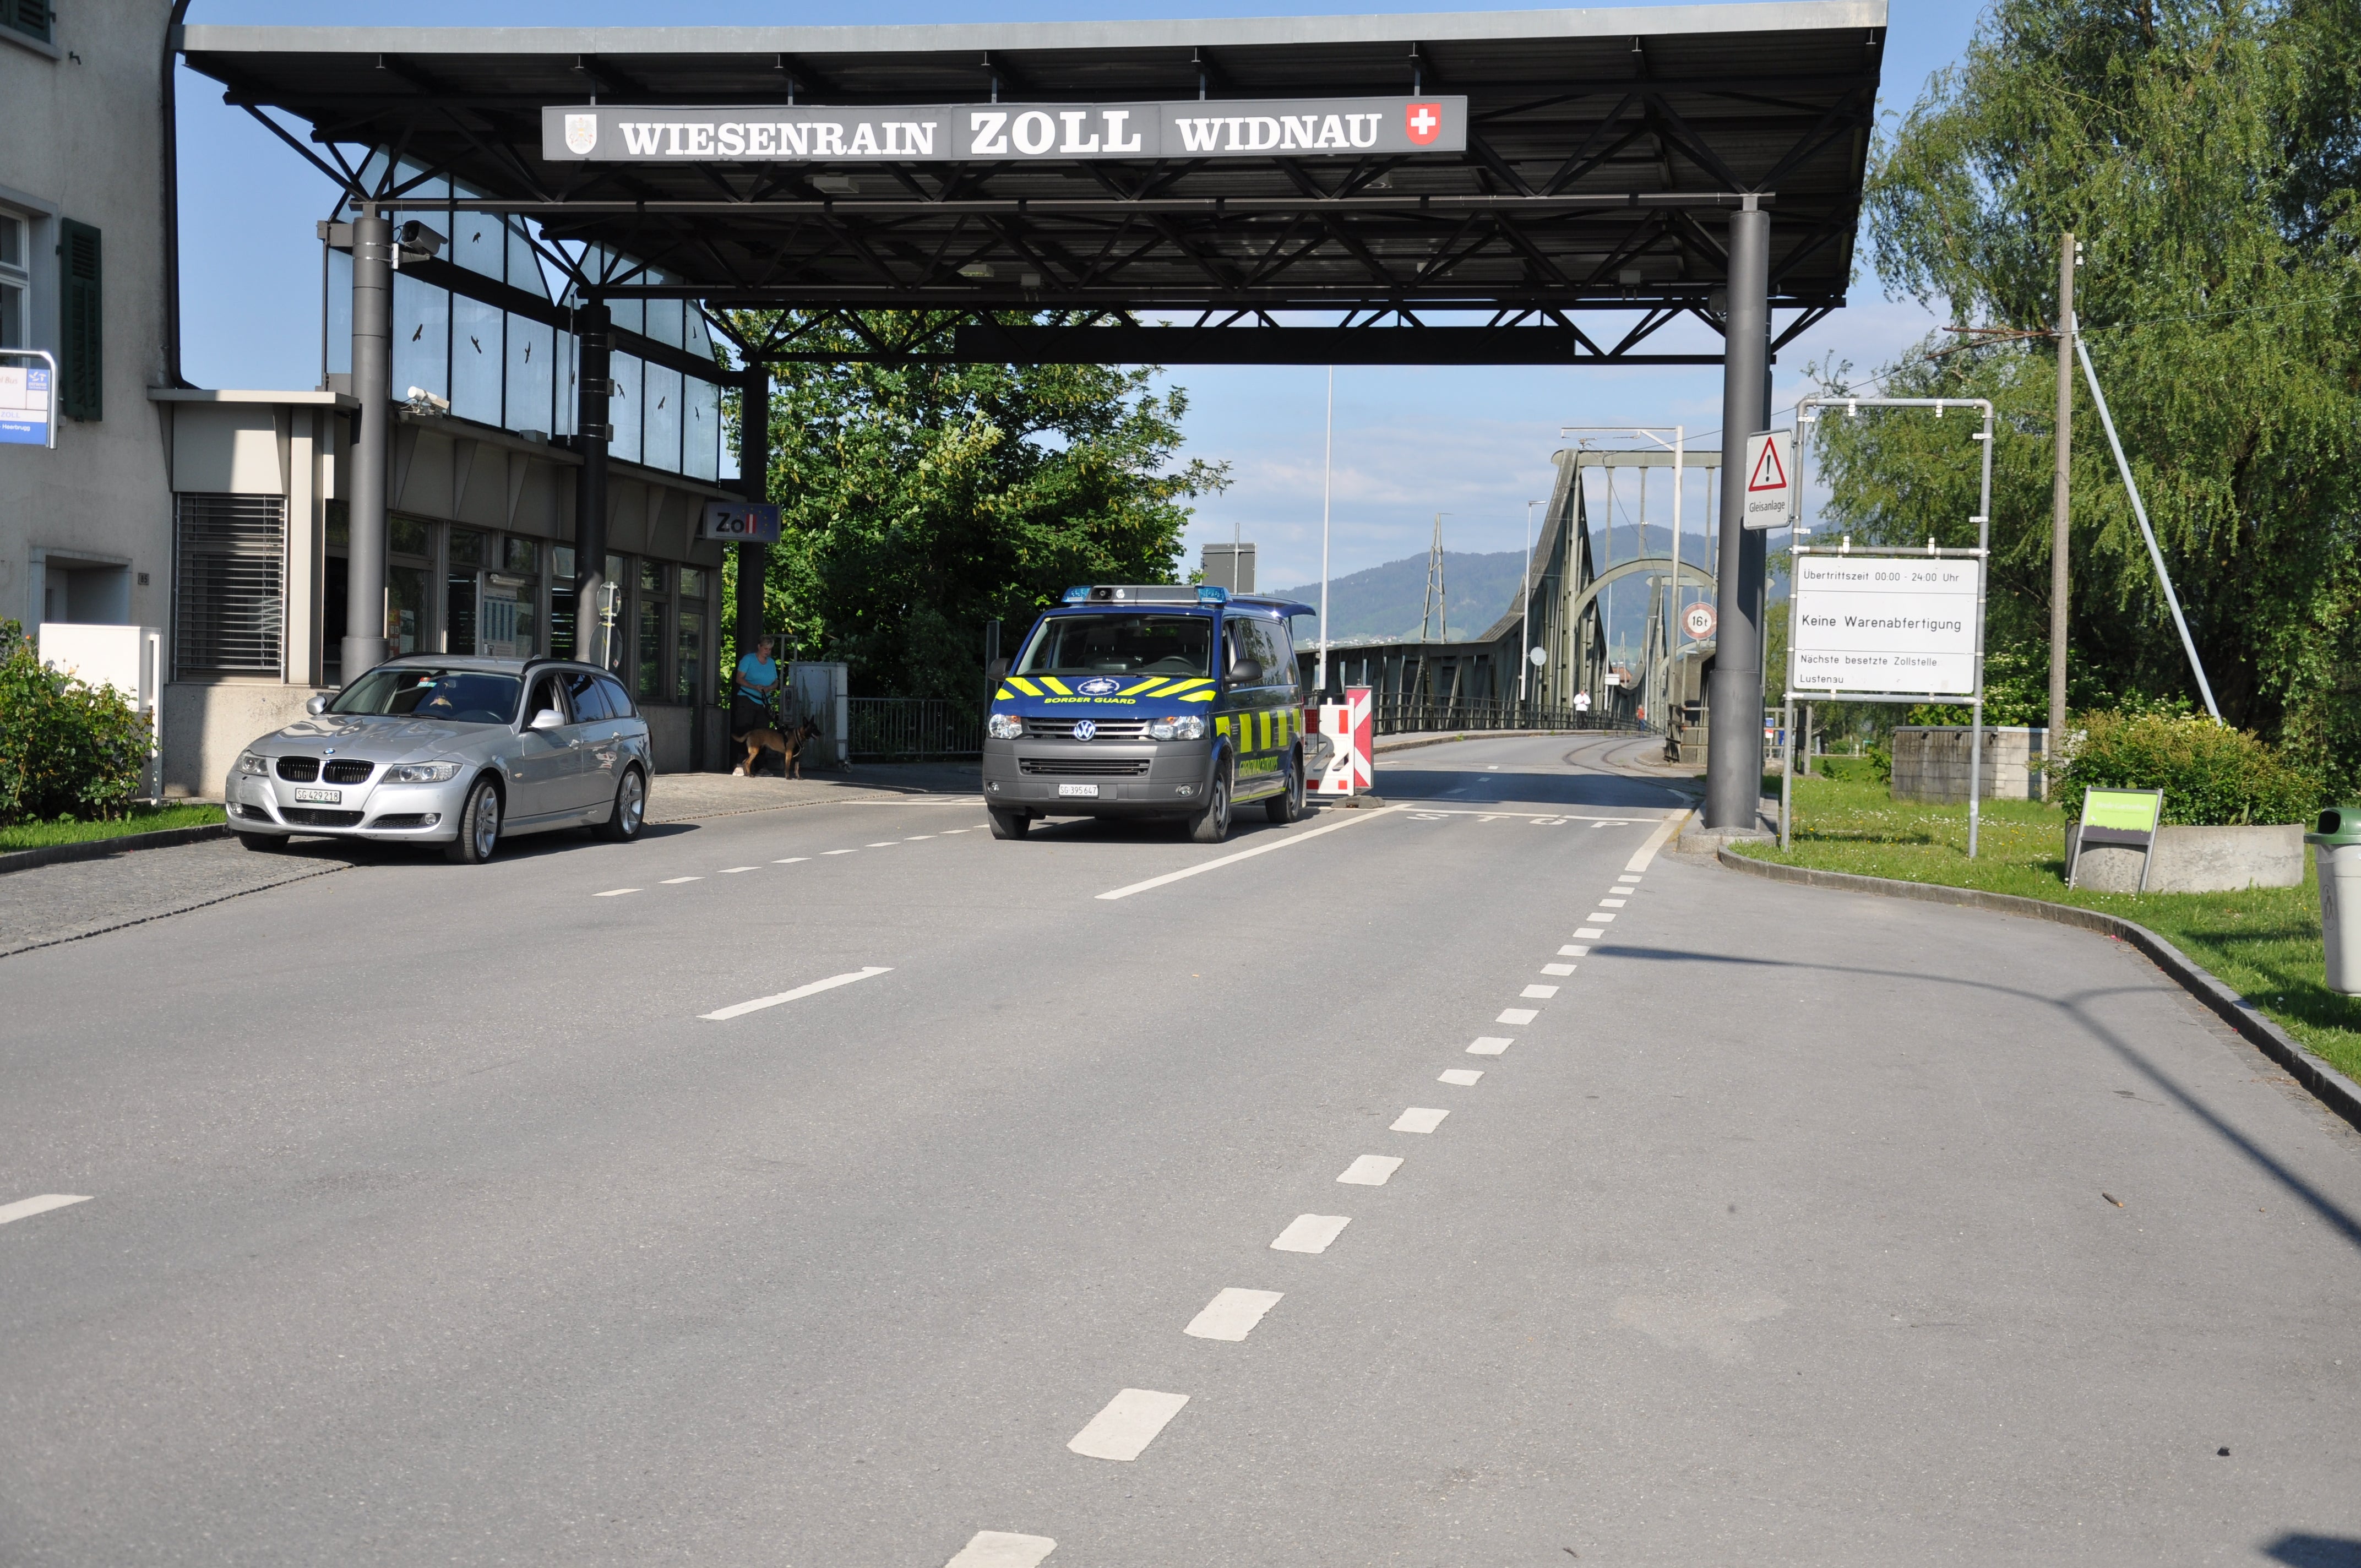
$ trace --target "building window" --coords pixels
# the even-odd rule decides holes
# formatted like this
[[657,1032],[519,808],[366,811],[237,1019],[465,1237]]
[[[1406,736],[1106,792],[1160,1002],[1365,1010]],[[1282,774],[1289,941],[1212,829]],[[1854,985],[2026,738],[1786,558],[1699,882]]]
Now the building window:
[[664,607],[660,601],[643,601],[640,608],[637,660],[637,694],[642,700],[661,700],[663,696],[662,671]]
[[677,643],[675,666],[675,698],[680,703],[697,703],[700,698],[699,691],[704,658],[704,635],[705,615],[702,609],[685,604],[676,614]]
[[0,25],[45,43],[54,43],[52,26],[54,16],[46,0],[0,0]]
[[283,661],[285,519],[283,497],[183,493],[176,497],[175,664],[182,672],[280,674]]
[[21,348],[29,346],[30,305],[30,225],[23,216],[0,209],[0,348]]

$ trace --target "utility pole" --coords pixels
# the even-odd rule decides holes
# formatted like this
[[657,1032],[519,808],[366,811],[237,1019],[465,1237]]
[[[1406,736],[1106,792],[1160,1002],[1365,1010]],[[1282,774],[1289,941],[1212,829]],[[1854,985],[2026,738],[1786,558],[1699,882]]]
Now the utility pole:
[[1436,512],[1430,553],[1425,596],[1422,606],[1421,641],[1427,641],[1426,630],[1431,619],[1436,625],[1439,632],[1438,641],[1447,641],[1447,607],[1444,598],[1444,548],[1440,525],[1444,513]]
[[[2067,721],[2067,669],[2070,601],[2069,542],[2072,392],[2076,322],[2074,305],[2077,241],[2070,232],[2060,237],[2058,341],[2059,350],[2056,409],[2048,706],[2045,761],[2057,755],[2065,739]],[[2048,786],[2049,776],[2045,765],[2043,797],[2054,798]]]

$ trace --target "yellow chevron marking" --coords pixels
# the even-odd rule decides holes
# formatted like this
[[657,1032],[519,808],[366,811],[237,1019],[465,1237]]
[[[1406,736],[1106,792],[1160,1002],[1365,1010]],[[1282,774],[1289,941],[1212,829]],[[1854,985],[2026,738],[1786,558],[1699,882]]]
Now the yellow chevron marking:
[[1007,678],[1009,684],[1027,696],[1038,696],[1041,695],[1039,688],[1031,682],[1022,677],[1012,676]]
[[1151,677],[1122,691],[1119,695],[1126,696],[1135,696],[1159,685],[1163,677]]
[[1015,694],[1008,685],[1003,685],[995,694],[995,699],[1010,699]]
[[1070,688],[1054,676],[1043,675],[1041,679],[1042,683],[1059,696],[1072,696]]
[[1202,703],[1212,701],[1216,694],[1211,691],[1187,693],[1180,696],[1179,700],[1192,703]]

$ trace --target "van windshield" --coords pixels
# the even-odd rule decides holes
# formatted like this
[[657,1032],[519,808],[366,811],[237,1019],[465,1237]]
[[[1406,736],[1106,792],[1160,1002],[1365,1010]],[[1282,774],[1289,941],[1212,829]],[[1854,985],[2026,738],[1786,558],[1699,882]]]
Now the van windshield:
[[490,672],[380,665],[338,693],[327,711],[346,715],[399,716],[460,723],[507,724],[515,713],[521,684],[518,676]]
[[1209,676],[1213,620],[1207,616],[1092,613],[1048,618],[1037,630],[1014,670],[1019,674],[1148,674]]

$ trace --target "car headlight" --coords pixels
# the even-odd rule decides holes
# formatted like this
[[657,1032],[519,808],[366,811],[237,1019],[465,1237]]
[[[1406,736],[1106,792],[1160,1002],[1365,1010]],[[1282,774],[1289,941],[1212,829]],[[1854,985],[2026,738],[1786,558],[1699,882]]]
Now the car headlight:
[[396,765],[387,770],[380,782],[386,784],[436,784],[448,782],[456,776],[462,764],[455,762],[437,762],[434,763]]
[[1149,721],[1147,729],[1148,737],[1157,740],[1191,740],[1202,739],[1205,733],[1205,721],[1202,716],[1182,716],[1154,718]]
[[987,718],[986,731],[989,738],[998,740],[1014,740],[1023,736],[1023,722],[1020,717],[1012,714],[994,713]]
[[236,766],[236,773],[244,776],[268,777],[269,771],[269,760],[247,751],[238,756]]

